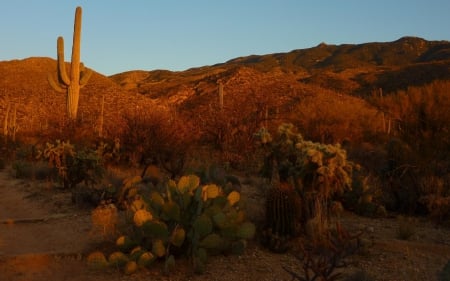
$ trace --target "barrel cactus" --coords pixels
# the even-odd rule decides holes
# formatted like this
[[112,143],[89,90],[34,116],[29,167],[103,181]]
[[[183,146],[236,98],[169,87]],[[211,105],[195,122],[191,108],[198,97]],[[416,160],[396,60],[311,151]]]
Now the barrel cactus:
[[117,251],[112,253],[108,256],[108,261],[111,266],[121,267],[125,265],[129,260],[129,258],[123,252]]
[[299,234],[300,226],[300,198],[297,193],[291,185],[287,183],[282,183],[269,189],[266,199],[266,217],[263,235],[263,242],[270,250],[277,252],[283,252],[287,250],[289,242],[292,238]]

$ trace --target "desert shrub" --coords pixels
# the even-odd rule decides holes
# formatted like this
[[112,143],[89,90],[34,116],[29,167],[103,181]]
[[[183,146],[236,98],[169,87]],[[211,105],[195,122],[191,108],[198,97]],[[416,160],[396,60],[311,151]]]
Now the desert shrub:
[[343,274],[337,270],[349,265],[348,258],[362,248],[359,239],[364,232],[350,233],[337,222],[335,229],[330,229],[324,239],[316,239],[311,241],[305,240],[306,241],[299,240],[296,250],[295,255],[300,264],[295,269],[284,266],[282,267],[292,276],[292,280],[310,281],[317,280],[322,280],[329,281],[343,279]]
[[[127,272],[127,262],[134,262],[140,267],[148,267],[157,258],[163,259],[165,263],[165,270],[169,271],[175,266],[175,258],[181,255],[187,256],[196,272],[203,272],[209,255],[224,253],[235,254],[242,254],[245,249],[248,240],[255,236],[255,226],[246,220],[240,193],[236,191],[226,191],[222,188],[214,184],[201,185],[199,177],[191,175],[181,177],[178,182],[169,180],[163,193],[152,191],[135,196],[129,207],[129,215],[130,223],[126,232],[118,238],[117,243],[121,254],[128,261],[123,264],[123,270]],[[134,182],[140,181],[138,176],[129,181]],[[110,259],[113,266],[118,264]]]
[[197,135],[191,123],[187,120],[182,119],[174,113],[161,111],[156,112],[140,110],[129,113],[124,117],[126,125],[123,135],[121,137],[122,151],[128,159],[129,163],[136,166],[142,167],[144,171],[148,165],[156,165],[164,169],[173,177],[178,176],[182,174],[189,151],[195,143]]
[[372,106],[363,99],[354,97],[347,96],[328,90],[321,88],[317,88],[315,93],[304,97],[298,102],[296,109],[292,111],[290,119],[303,133],[304,137],[317,142],[330,144],[341,143],[346,140],[357,143],[365,140],[367,132],[375,132],[380,130],[381,124],[379,116]]
[[197,121],[203,142],[213,146],[220,154],[221,162],[227,163],[232,167],[237,169],[248,168],[255,163],[257,147],[254,134],[261,126],[264,122],[267,125],[273,123],[278,117],[277,111],[283,102],[278,95],[268,92],[263,86],[259,86],[260,88],[253,90],[251,94],[245,93],[240,93],[237,91],[227,93],[225,86],[222,106],[219,101],[213,100],[209,102],[208,106],[202,109],[205,113],[194,117]]
[[71,190],[75,188],[79,184],[83,182],[87,185],[90,186],[97,184],[104,174],[103,165],[96,151],[92,149],[84,147],[78,149],[68,141],[60,141],[58,140],[53,143],[47,143],[45,149],[37,156],[40,158],[47,161],[49,165],[57,170],[59,178],[62,183],[64,188]]
[[358,166],[358,169],[353,169],[352,184],[352,188],[346,191],[340,196],[337,199],[343,203],[345,209],[352,211],[360,215],[371,217],[381,217],[386,215],[385,207],[381,204],[383,195],[381,185],[378,178],[368,174],[368,172]]
[[413,213],[423,212],[423,209],[429,209],[421,198],[432,193],[423,189],[423,182],[433,177],[439,178],[446,175],[450,166],[450,159],[447,152],[449,148],[449,112],[450,100],[448,96],[448,81],[437,81],[421,87],[410,87],[406,89],[384,95],[376,95],[370,100],[384,115],[392,124],[388,133],[392,139],[386,143],[387,159],[383,170],[380,174],[386,185],[386,192],[392,194],[395,199],[393,206],[397,211]]

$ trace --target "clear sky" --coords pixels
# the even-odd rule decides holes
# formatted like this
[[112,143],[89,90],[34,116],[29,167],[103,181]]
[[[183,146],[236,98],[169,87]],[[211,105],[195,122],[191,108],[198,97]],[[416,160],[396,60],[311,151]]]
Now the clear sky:
[[143,70],[166,69],[174,71],[224,62],[237,57],[255,54],[260,55],[313,47],[322,42],[330,44],[381,42],[393,41],[405,36],[415,36],[430,40],[450,40],[450,0],[444,0],[0,0],[0,61],[33,57],[47,57],[56,58],[56,40],[59,35],[65,36],[66,60],[70,60],[75,6],[83,6],[83,13],[81,58],[85,65],[105,75],[109,75],[130,70]]

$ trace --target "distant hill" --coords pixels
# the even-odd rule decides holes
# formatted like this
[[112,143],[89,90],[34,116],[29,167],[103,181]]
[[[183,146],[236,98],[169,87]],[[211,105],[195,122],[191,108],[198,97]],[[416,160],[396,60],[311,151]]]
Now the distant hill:
[[[105,96],[105,123],[111,128],[118,125],[118,118],[124,111],[133,111],[138,107],[155,110],[156,106],[176,108],[188,114],[199,114],[213,102],[217,102],[217,94],[218,82],[223,84],[226,100],[240,98],[250,95],[257,95],[263,97],[271,97],[286,108],[290,108],[304,95],[312,95],[318,91],[324,90],[341,95],[364,97],[381,88],[386,93],[412,86],[420,86],[436,80],[450,80],[450,41],[430,41],[413,37],[404,37],[393,42],[356,44],[330,45],[323,43],[311,48],[258,56],[254,55],[236,58],[223,63],[175,72],[164,70],[142,71],[130,71],[113,75],[108,77],[95,72],[86,87],[81,90],[79,116],[95,130],[100,112],[102,96]],[[44,131],[49,125],[49,120],[63,122],[62,118],[65,108],[65,98],[63,94],[55,92],[47,83],[47,74],[56,72],[56,60],[36,57],[22,60],[0,61],[0,117],[2,121],[8,103],[16,103],[22,132],[33,131]]]
[[258,56],[254,55],[236,58],[224,63],[176,72],[158,70],[146,72],[142,71],[133,71],[114,75],[110,78],[127,89],[135,90],[143,94],[155,97],[175,92],[177,87],[209,81],[223,79],[234,69],[244,67],[265,73],[272,73],[276,76],[283,74],[290,79],[294,77],[299,82],[316,85],[338,91],[342,93],[362,95],[369,93],[373,89],[383,88],[388,92],[409,86],[425,84],[437,79],[450,79],[450,41],[429,41],[414,37],[404,37],[394,42],[377,43],[330,45],[324,43],[312,48],[296,50],[286,53],[278,53]]

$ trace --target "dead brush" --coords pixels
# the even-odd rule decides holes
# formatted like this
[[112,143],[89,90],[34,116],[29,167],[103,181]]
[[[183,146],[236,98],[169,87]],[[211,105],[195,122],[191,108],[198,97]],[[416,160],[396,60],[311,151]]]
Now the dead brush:
[[338,221],[335,229],[328,231],[321,239],[305,240],[299,240],[295,255],[299,262],[299,266],[296,270],[283,266],[284,270],[288,272],[292,276],[292,280],[309,281],[313,281],[317,280],[324,281],[332,281],[341,279],[344,275],[337,269],[349,266],[348,257],[356,253],[362,246],[360,238],[364,231],[359,231],[353,234],[349,233]]

